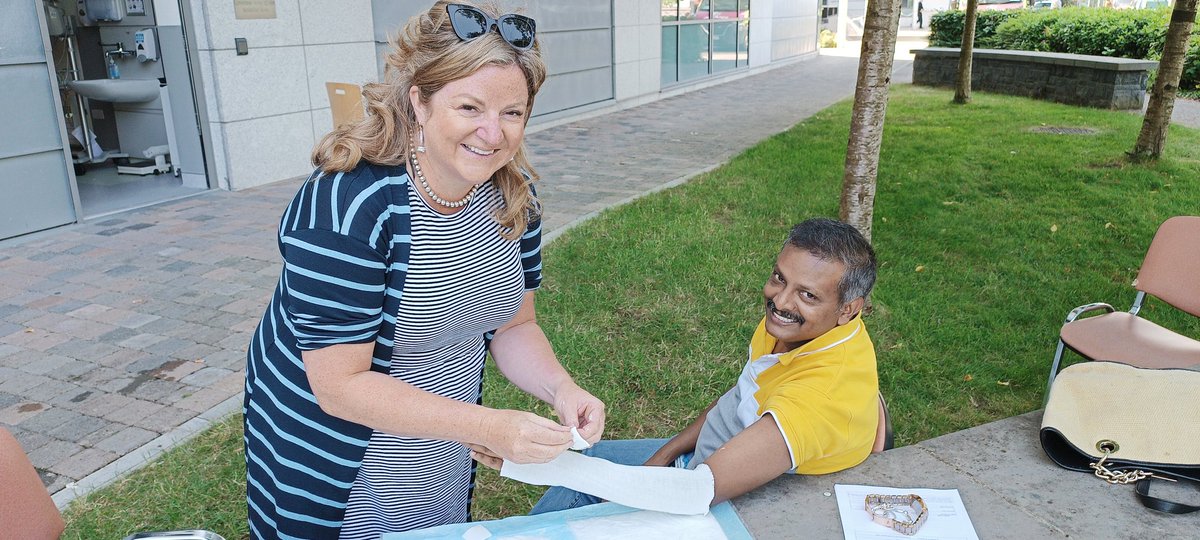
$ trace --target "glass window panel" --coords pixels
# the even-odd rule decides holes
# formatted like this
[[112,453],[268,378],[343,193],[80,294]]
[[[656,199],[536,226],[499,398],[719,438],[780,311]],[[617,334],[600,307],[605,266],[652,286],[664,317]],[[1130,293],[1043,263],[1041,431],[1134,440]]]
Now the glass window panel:
[[749,6],[750,2],[749,0],[740,0],[738,11],[746,15],[749,10]]
[[748,65],[749,21],[741,21],[738,25],[737,64],[739,66],[746,66]]
[[661,0],[661,17],[662,21],[675,21],[679,19],[679,0]]
[[[712,8],[711,18],[716,19],[735,19],[739,18],[739,4],[738,0],[711,0]],[[705,0],[705,4],[710,3],[710,0]]]
[[679,26],[667,26],[662,28],[662,64],[661,69],[662,85],[666,85],[678,82],[678,52],[677,39]]
[[712,24],[713,33],[712,46],[712,69],[714,73],[735,68],[737,58],[738,24],[735,20],[728,22],[717,22]]
[[679,27],[679,81],[705,76],[709,73],[709,37],[707,24],[693,24]]

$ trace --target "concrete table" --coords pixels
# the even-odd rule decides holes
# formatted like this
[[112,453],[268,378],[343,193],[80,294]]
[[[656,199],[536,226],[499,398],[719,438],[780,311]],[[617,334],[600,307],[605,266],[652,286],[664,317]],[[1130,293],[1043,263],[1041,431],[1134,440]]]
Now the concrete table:
[[[980,539],[1039,539],[1060,538],[1091,539],[1200,538],[1200,512],[1176,516],[1146,509],[1137,501],[1132,485],[1110,485],[1093,475],[1061,469],[1045,456],[1037,440],[1042,411],[1036,411],[874,455],[857,468],[822,476],[785,476],[734,501],[735,509],[757,540],[806,538],[823,539],[844,538],[833,488],[834,484],[860,484],[892,487],[958,489]],[[1193,486],[1181,486],[1167,482],[1156,482],[1151,494],[1182,502],[1200,505],[1200,491]]]

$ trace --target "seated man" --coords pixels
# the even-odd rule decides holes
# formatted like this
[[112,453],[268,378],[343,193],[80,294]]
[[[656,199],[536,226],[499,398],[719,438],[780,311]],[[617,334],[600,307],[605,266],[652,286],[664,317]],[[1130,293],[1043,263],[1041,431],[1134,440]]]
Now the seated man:
[[[806,220],[793,228],[764,287],[765,315],[749,343],[749,359],[735,385],[713,403],[683,431],[670,440],[658,439],[602,441],[584,453],[618,463],[695,468],[706,463],[714,476],[714,505],[751,491],[784,473],[827,474],[852,467],[864,461],[872,450],[879,418],[877,401],[878,383],[875,352],[860,315],[876,277],[875,253],[865,238],[852,226],[825,218]],[[598,503],[598,498],[561,487],[551,487],[533,509],[534,514]]]

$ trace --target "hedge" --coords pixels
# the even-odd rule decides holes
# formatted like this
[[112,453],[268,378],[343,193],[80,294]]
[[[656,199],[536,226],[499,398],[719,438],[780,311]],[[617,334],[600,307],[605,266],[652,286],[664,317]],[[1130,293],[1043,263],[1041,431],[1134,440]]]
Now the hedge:
[[[1048,10],[1011,10],[978,12],[975,46],[981,48],[1056,52],[1156,60],[1160,59],[1172,8],[1119,10],[1079,7]],[[930,45],[937,47],[960,47],[965,12],[945,11],[934,15],[930,21]],[[1185,90],[1200,90],[1200,35],[1193,35],[1189,45],[1180,87]]]
[[[952,47],[956,48],[961,46],[965,15],[963,11],[950,10],[937,13],[930,19],[930,26],[929,45],[935,47]],[[975,46],[979,48],[1003,48],[995,40],[996,29],[1001,23],[1028,12],[1025,10],[1016,9],[1012,10],[993,10],[977,12],[975,35]]]

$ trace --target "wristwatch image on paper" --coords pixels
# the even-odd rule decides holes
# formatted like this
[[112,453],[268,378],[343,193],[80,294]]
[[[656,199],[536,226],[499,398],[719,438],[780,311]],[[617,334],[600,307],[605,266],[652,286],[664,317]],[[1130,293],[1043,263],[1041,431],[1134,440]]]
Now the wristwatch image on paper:
[[915,494],[899,495],[888,495],[870,494],[865,497],[865,508],[874,522],[906,535],[914,535],[928,517],[928,509],[922,498]]

